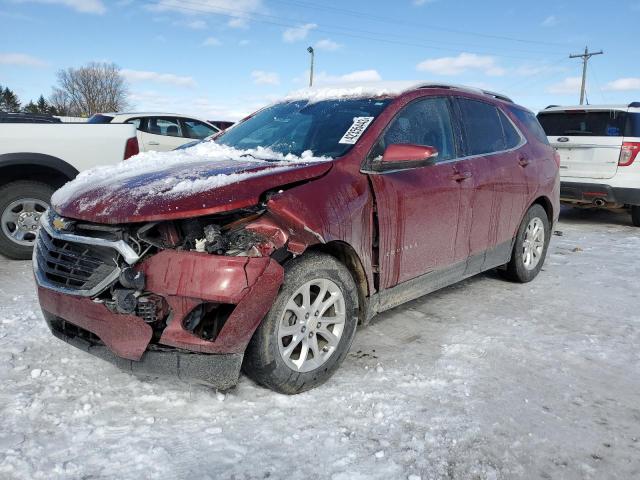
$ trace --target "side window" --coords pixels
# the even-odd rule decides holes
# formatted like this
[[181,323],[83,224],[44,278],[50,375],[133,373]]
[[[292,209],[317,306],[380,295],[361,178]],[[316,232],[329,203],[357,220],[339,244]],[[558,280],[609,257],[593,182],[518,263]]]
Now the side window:
[[442,162],[456,157],[451,117],[447,100],[443,98],[426,98],[409,104],[392,120],[374,151],[374,157],[381,155],[386,147],[393,144],[411,144],[435,147],[439,153],[437,159]]
[[466,141],[466,155],[480,155],[505,150],[505,142],[502,125],[499,117],[497,108],[490,104],[483,102],[465,98],[458,98],[458,103],[460,107],[462,128]]
[[144,130],[148,133],[157,135],[172,136],[177,137],[182,136],[180,127],[176,118],[168,117],[149,117],[147,120],[147,124]]
[[197,120],[189,119],[181,119],[182,129],[183,136],[187,138],[199,139],[203,139],[218,132],[214,129],[203,123]]
[[513,125],[512,123],[502,111],[498,110],[500,119],[502,126],[505,143],[505,149],[511,149],[517,147],[520,143],[522,139],[519,133]]

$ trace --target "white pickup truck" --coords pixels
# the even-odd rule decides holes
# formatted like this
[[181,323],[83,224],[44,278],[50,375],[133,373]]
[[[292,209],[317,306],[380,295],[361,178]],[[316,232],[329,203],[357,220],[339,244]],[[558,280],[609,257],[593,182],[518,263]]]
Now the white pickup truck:
[[0,253],[12,259],[26,259],[30,258],[40,215],[44,212],[54,191],[76,176],[79,172],[98,165],[114,164],[135,155],[139,151],[135,124],[50,124],[0,123]]

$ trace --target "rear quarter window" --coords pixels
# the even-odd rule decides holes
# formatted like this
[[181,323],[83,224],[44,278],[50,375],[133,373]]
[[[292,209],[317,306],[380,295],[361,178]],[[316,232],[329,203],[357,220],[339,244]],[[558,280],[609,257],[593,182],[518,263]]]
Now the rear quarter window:
[[547,134],[534,114],[526,110],[519,108],[514,107],[510,108],[511,113],[512,113],[529,133],[533,134],[534,137],[544,144],[549,144],[547,137]]

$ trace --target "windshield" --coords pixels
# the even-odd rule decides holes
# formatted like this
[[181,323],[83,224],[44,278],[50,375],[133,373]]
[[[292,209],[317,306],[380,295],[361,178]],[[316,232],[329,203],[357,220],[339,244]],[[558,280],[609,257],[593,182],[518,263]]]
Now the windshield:
[[323,156],[335,158],[346,154],[373,120],[390,103],[390,99],[335,99],[310,103],[306,100],[294,101],[282,103],[263,109],[245,121],[235,126],[216,138],[216,142],[239,149],[254,149],[258,147],[268,148],[280,153],[301,156],[303,152],[310,150],[314,156]]

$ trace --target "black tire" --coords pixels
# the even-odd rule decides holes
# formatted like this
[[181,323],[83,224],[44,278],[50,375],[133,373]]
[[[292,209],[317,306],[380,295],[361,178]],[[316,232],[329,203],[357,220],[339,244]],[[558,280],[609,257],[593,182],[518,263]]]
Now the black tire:
[[[54,187],[44,183],[33,181],[24,181],[22,180],[9,183],[0,188],[0,219],[8,207],[14,202],[23,199],[30,198],[39,200],[49,205],[51,196],[55,190]],[[22,245],[14,241],[7,233],[1,224],[0,227],[0,253],[12,259],[21,260],[31,259],[33,245]]]
[[[500,271],[504,277],[514,282],[525,283],[532,281],[538,274],[544,263],[551,235],[551,230],[548,217],[544,208],[538,204],[534,204],[529,209],[525,215],[519,228],[515,241],[510,261],[506,265],[506,269]],[[527,227],[531,221],[536,218],[539,219],[544,227],[544,243],[541,255],[537,265],[529,270],[525,265],[522,253],[524,248],[524,243]]]
[[[277,392],[287,394],[296,394],[319,386],[330,378],[345,358],[351,346],[356,330],[358,315],[358,299],[356,285],[349,270],[335,258],[326,254],[310,252],[285,264],[285,280],[271,309],[265,317],[253,336],[246,351],[243,366],[244,372],[255,381]],[[306,372],[299,372],[288,366],[279,351],[277,329],[284,313],[286,304],[299,288],[307,282],[321,278],[331,280],[340,290],[344,298],[345,312],[345,320],[343,332],[334,351],[319,368]]]
[[631,212],[632,222],[634,226],[639,227],[640,227],[640,206],[632,206],[631,208]]

